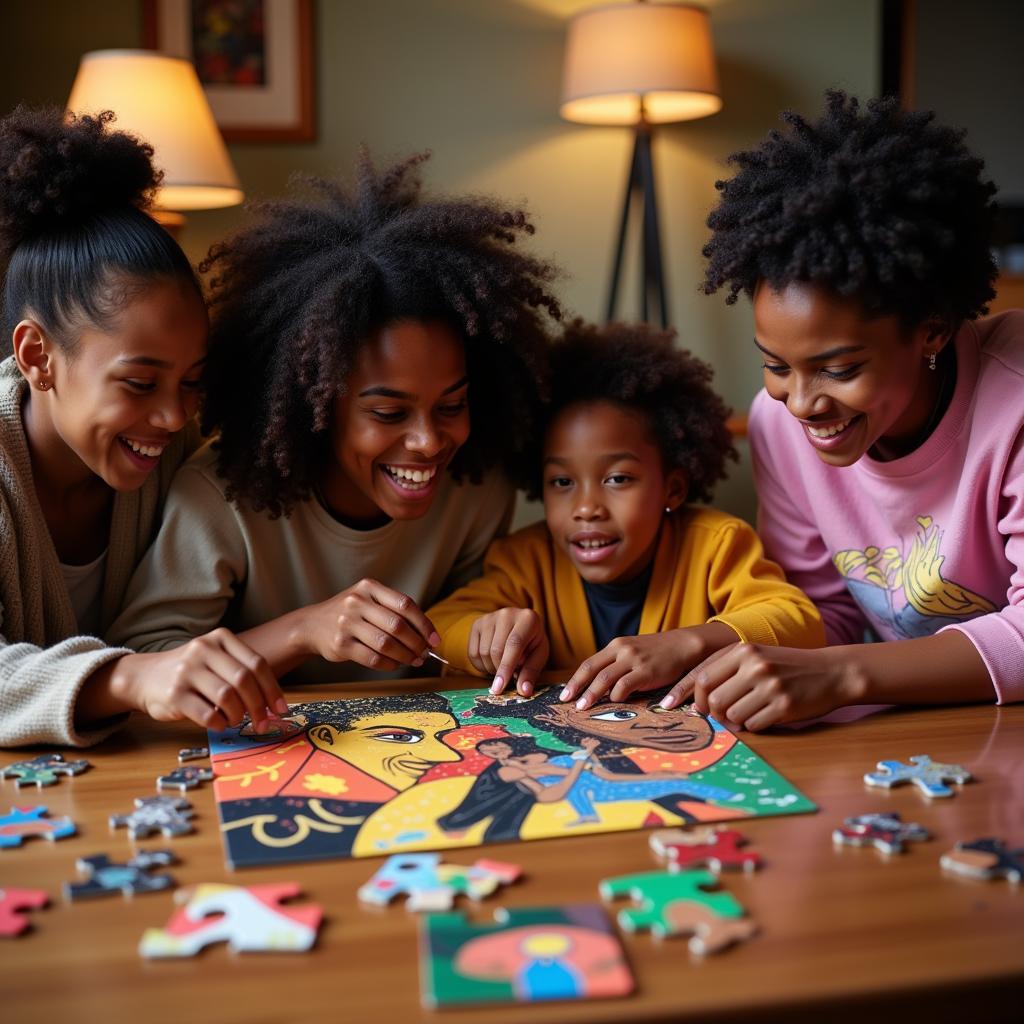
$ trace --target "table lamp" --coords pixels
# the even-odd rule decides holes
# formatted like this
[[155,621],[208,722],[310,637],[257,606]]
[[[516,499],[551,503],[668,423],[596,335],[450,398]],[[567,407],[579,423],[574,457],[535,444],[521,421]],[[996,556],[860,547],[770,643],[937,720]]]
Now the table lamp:
[[584,10],[569,23],[565,55],[560,115],[566,120],[589,124],[634,126],[635,140],[615,253],[607,309],[607,320],[614,320],[625,240],[634,195],[642,199],[642,320],[658,319],[666,327],[669,319],[661,251],[651,149],[653,125],[694,119],[717,113],[721,105],[708,12],[699,6],[681,3],[651,3],[641,0]]
[[181,211],[223,207],[240,204],[245,197],[193,65],[187,60],[148,50],[102,50],[84,54],[66,107],[75,114],[94,114],[110,109],[117,115],[116,127],[136,135],[154,147],[154,164],[165,173],[155,199],[153,217],[173,231],[185,223]]

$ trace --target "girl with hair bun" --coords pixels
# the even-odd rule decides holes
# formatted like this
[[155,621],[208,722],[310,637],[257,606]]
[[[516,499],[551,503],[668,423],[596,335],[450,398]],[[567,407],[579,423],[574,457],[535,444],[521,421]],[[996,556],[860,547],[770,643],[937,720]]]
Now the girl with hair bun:
[[152,538],[172,474],[197,439],[193,420],[209,330],[201,290],[183,251],[145,211],[161,178],[151,165],[152,149],[130,135],[109,129],[112,113],[70,119],[60,111],[18,109],[0,121],[0,252],[4,267],[1,320],[12,350],[0,369],[0,746],[55,742],[82,746],[100,740],[130,710],[141,710],[160,720],[189,719],[220,729],[249,712],[258,726],[269,707],[284,710],[283,697],[266,664],[236,638],[220,630],[168,654],[137,655],[99,640],[120,610],[130,576]]

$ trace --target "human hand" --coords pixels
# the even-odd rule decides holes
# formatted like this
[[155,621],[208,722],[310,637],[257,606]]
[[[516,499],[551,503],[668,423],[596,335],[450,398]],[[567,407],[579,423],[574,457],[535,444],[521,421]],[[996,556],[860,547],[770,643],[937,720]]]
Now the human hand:
[[593,754],[598,749],[601,741],[596,737],[583,737],[580,742],[580,747],[589,754]]
[[607,695],[613,701],[623,701],[633,692],[657,689],[677,681],[681,676],[705,657],[708,651],[716,649],[737,635],[731,628],[721,623],[709,623],[703,626],[678,629],[655,634],[617,638],[582,663],[560,693],[560,701],[577,700],[577,709],[585,710]]
[[692,695],[697,710],[752,732],[778,724],[820,716],[847,704],[857,703],[862,697],[860,683],[852,666],[838,663],[827,649],[794,649],[744,643],[736,643],[710,656],[673,687],[661,702],[663,707],[674,708]]
[[430,621],[411,598],[372,579],[364,579],[325,601],[302,610],[299,616],[303,638],[302,645],[308,655],[317,655],[331,662],[351,661],[375,670],[393,670],[403,665],[421,665],[430,647],[440,644],[440,638]]
[[489,692],[499,695],[518,670],[517,692],[527,697],[533,693],[537,678],[547,662],[549,654],[549,644],[543,622],[534,610],[519,608],[504,608],[480,617],[473,623],[469,639],[467,655],[472,665],[480,671],[495,676]]
[[158,721],[190,720],[203,727],[217,731],[238,724],[248,713],[255,731],[260,732],[269,716],[288,714],[289,708],[278,683],[266,661],[229,630],[220,628],[168,651],[123,656],[111,666],[111,687],[127,706],[141,711]]

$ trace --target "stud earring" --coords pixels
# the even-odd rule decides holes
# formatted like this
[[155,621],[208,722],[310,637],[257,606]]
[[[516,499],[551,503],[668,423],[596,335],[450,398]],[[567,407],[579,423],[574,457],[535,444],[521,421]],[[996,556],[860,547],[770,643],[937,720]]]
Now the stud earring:
[[936,370],[936,366],[937,354],[935,351],[932,351],[929,356],[928,366],[929,370],[934,371]]
[[45,391],[49,389],[51,385],[48,381],[42,380],[38,384],[38,388],[43,391]]
[[666,514],[667,513],[670,513],[674,510],[669,506],[665,506],[664,510]]

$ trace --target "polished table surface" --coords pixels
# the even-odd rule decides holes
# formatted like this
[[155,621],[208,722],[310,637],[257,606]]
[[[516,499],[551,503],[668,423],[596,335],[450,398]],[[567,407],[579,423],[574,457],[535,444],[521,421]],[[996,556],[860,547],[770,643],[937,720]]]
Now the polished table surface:
[[[648,934],[622,936],[638,985],[629,999],[428,1012],[420,1008],[416,919],[400,903],[371,911],[359,906],[355,891],[375,870],[380,860],[328,861],[231,872],[226,869],[211,786],[188,794],[197,811],[195,834],[171,840],[156,836],[134,844],[141,849],[171,847],[181,862],[169,870],[180,884],[222,881],[245,885],[294,880],[326,913],[317,944],[309,954],[232,954],[221,943],[188,960],[144,961],[136,952],[144,928],[163,925],[174,909],[170,892],[65,903],[61,883],[76,879],[75,859],[103,852],[125,860],[133,846],[122,830],[110,832],[107,816],[129,810],[133,797],[153,792],[155,777],[176,765],[177,749],[206,742],[195,727],[137,721],[86,754],[93,770],[43,790],[0,781],[0,807],[46,803],[52,816],[68,814],[78,823],[79,836],[54,843],[36,839],[0,852],[0,886],[47,889],[51,907],[30,913],[35,928],[18,939],[0,939],[0,1017],[1,1021],[280,1022],[307,1020],[402,1022],[424,1019],[564,1021],[681,1020],[827,1020],[1010,1020],[1024,995],[1024,887],[948,876],[938,859],[956,841],[994,835],[1024,847],[1024,707],[974,707],[883,712],[848,724],[741,737],[820,806],[816,814],[745,821],[739,825],[767,862],[759,873],[724,876],[723,882],[761,926],[750,942],[702,960],[690,956],[684,937],[657,942]],[[475,918],[488,918],[495,907],[598,901],[597,882],[606,877],[655,868],[643,832],[629,832],[489,846],[486,855],[523,864],[524,880],[469,911]],[[928,801],[913,787],[869,791],[862,777],[879,760],[922,754],[968,767],[977,778],[948,799]],[[871,848],[833,848],[830,831],[848,815],[891,810],[932,830],[935,839],[888,858]],[[288,691],[291,701],[384,692],[383,686]],[[417,689],[456,689],[458,680],[411,683]],[[471,863],[475,850],[452,850],[453,863]],[[0,765],[39,752],[3,751]]]

